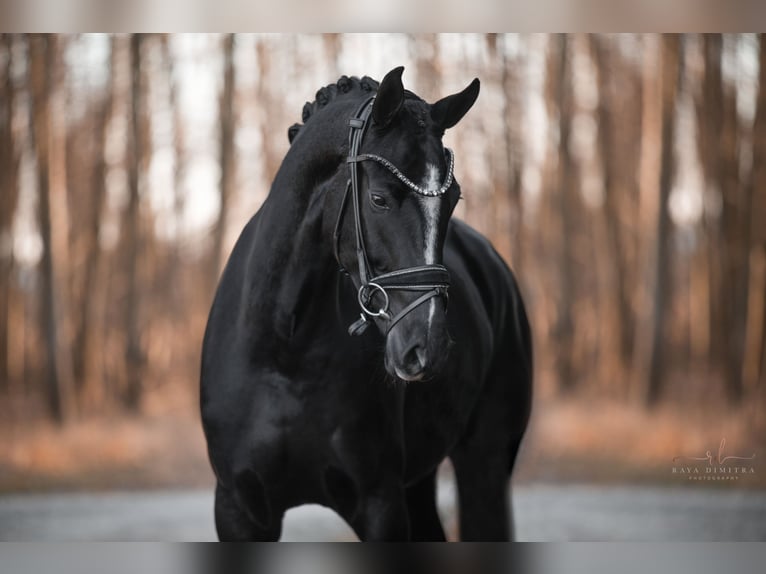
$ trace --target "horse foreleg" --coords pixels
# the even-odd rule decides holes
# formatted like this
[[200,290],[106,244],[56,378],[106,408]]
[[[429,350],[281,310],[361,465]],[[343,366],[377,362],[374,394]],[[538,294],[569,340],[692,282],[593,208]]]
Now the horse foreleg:
[[281,534],[282,522],[282,516],[273,518],[270,524],[263,525],[256,522],[251,515],[242,505],[238,498],[229,490],[219,484],[216,488],[215,499],[215,520],[217,533],[220,541],[278,541]]
[[512,524],[509,513],[508,463],[505,456],[483,456],[473,453],[453,453],[452,457],[458,489],[460,536],[461,541],[507,541],[513,539]]
[[437,510],[436,499],[436,469],[434,471],[406,489],[406,495],[411,527],[411,540],[416,541],[445,541],[446,539],[442,524]]
[[388,484],[362,494],[357,514],[350,523],[360,540],[365,541],[410,541],[410,526],[404,486],[400,484]]

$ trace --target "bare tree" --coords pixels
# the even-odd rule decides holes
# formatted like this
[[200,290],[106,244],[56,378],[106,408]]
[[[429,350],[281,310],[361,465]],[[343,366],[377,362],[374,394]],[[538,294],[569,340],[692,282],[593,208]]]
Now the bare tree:
[[574,216],[577,190],[576,186],[577,172],[575,161],[570,151],[574,105],[569,39],[567,35],[558,34],[551,37],[549,47],[547,81],[547,96],[549,117],[558,118],[557,173],[556,188],[553,192],[559,236],[557,278],[558,288],[556,322],[553,329],[554,338],[558,349],[556,363],[559,389],[566,392],[573,391],[577,383],[574,361],[574,319],[572,315],[574,299],[574,233],[575,229]]
[[507,34],[499,37],[503,39],[498,42],[497,49],[501,56],[502,69],[500,82],[503,96],[503,125],[504,145],[508,170],[506,183],[511,212],[509,215],[511,231],[511,262],[517,269],[521,267],[524,241],[524,216],[522,192],[522,182],[524,155],[523,139],[521,135],[521,123],[523,104],[522,98],[523,88],[519,63],[509,60],[507,44],[508,38]]
[[66,317],[65,304],[66,283],[65,276],[67,233],[65,186],[63,138],[52,117],[52,104],[55,95],[57,79],[55,75],[61,71],[58,62],[58,38],[48,35],[32,35],[29,40],[30,76],[30,91],[32,96],[33,140],[37,163],[39,227],[43,246],[41,265],[41,320],[45,341],[47,364],[47,381],[46,394],[50,411],[56,421],[65,422],[75,414],[71,356],[64,324]]
[[113,109],[115,54],[114,45],[116,41],[112,36],[109,49],[110,56],[109,75],[104,93],[96,108],[94,129],[97,140],[91,171],[91,177],[89,210],[83,231],[85,255],[83,269],[83,282],[79,321],[74,342],[74,371],[82,400],[95,404],[102,398],[103,390],[100,378],[93,370],[98,337],[95,330],[98,295],[97,279],[101,265],[102,253],[99,243],[99,238],[106,197],[107,177],[107,164],[105,154],[109,124]]
[[521,184],[523,149],[520,132],[522,96],[523,91],[519,61],[508,56],[508,35],[491,33],[485,36],[490,65],[486,72],[487,82],[495,85],[500,95],[500,121],[497,127],[491,123],[485,126],[485,136],[498,143],[488,149],[489,160],[488,164],[492,185],[492,198],[488,211],[491,215],[488,219],[488,232],[502,253],[508,253],[513,267],[518,269],[521,259],[522,235],[522,207]]
[[[766,262],[766,228],[762,225],[766,218],[766,34],[759,34],[759,81],[755,120],[753,130],[753,143],[752,168],[749,184],[748,194],[752,203],[751,224],[751,235],[752,249],[760,251],[761,262]],[[754,290],[753,295],[762,299],[762,316],[752,319],[761,322],[760,328],[755,329],[760,335],[760,341],[754,340],[757,369],[759,373],[759,383],[762,393],[766,393],[766,284],[766,277],[762,277],[762,283]],[[760,225],[753,225],[756,221]]]
[[143,389],[142,380],[144,357],[141,341],[141,323],[140,276],[139,261],[141,236],[140,191],[141,176],[145,159],[144,147],[146,135],[143,129],[143,119],[145,104],[142,73],[142,47],[145,40],[141,34],[133,34],[130,40],[130,96],[131,102],[129,128],[129,147],[128,184],[129,198],[124,220],[124,232],[125,262],[128,285],[124,309],[126,374],[125,403],[130,410],[139,409]]
[[[170,278],[176,277],[180,271],[180,255],[179,251],[181,242],[183,222],[183,214],[185,206],[184,181],[186,175],[187,165],[186,132],[179,102],[179,88],[175,70],[174,59],[170,49],[169,39],[167,35],[161,35],[160,44],[163,63],[163,71],[168,81],[168,106],[172,121],[174,157],[174,166],[173,183],[174,191],[173,212],[176,240],[173,245],[173,252],[168,272]],[[173,304],[177,306],[180,302],[180,289],[174,292]]]
[[260,125],[261,137],[261,155],[263,159],[263,174],[266,185],[270,186],[281,162],[281,158],[278,152],[278,146],[274,142],[275,125],[273,116],[269,112],[276,108],[276,101],[272,90],[273,76],[273,58],[270,41],[264,38],[259,38],[256,44],[256,56],[260,73],[258,80],[257,97],[258,106],[262,109]]
[[[724,379],[726,395],[731,405],[740,403],[744,395],[742,372],[744,356],[748,295],[750,242],[750,228],[752,200],[752,188],[740,180],[740,147],[744,136],[738,116],[736,90],[734,86],[724,85],[723,114],[723,128],[718,137],[720,148],[722,195],[721,228],[723,232],[721,251],[721,292],[720,307],[723,312],[723,326],[725,335],[723,339],[724,361]],[[736,50],[736,46],[730,46],[731,51]]]
[[[697,116],[698,142],[698,152],[706,186],[706,205],[715,206],[721,202],[723,183],[722,164],[723,160],[721,135],[723,131],[723,114],[724,102],[722,66],[722,38],[720,34],[705,34],[702,39],[704,68],[701,88],[695,94],[695,107]],[[725,333],[723,328],[722,289],[722,275],[720,246],[722,240],[721,217],[715,208],[707,208],[705,212],[705,236],[707,251],[706,265],[708,274],[710,359],[715,366],[720,365],[723,354]]]
[[418,34],[410,39],[410,47],[415,61],[416,89],[417,93],[427,101],[434,101],[438,98],[442,74],[439,53],[439,34]]
[[235,38],[234,34],[227,34],[223,40],[224,78],[223,89],[219,99],[219,123],[220,127],[219,140],[220,184],[220,208],[217,221],[213,230],[213,243],[211,277],[216,282],[221,269],[223,257],[223,245],[226,228],[226,220],[235,182],[236,172],[234,139],[235,135],[235,113],[234,109],[235,91],[235,73],[234,58]]
[[632,351],[633,320],[627,281],[628,277],[628,267],[623,236],[620,203],[622,195],[617,172],[619,164],[617,144],[614,132],[618,120],[615,116],[615,84],[610,79],[616,68],[613,62],[612,48],[605,37],[597,35],[589,35],[591,53],[594,60],[598,91],[598,104],[597,108],[599,153],[601,162],[604,194],[603,213],[605,223],[607,240],[604,245],[611,280],[606,295],[611,301],[609,317],[605,317],[610,323],[608,330],[616,338],[620,366],[623,370],[629,363]]
[[340,57],[342,49],[342,39],[341,34],[335,33],[329,33],[327,34],[323,34],[323,44],[325,52],[325,56],[329,63],[332,71],[330,76],[335,77],[340,75]]
[[0,39],[0,391],[8,390],[10,377],[8,352],[10,327],[10,303],[13,266],[12,237],[12,225],[18,197],[18,174],[20,153],[14,142],[13,123],[15,100],[15,88],[13,80],[13,51],[14,37],[4,33]]
[[741,402],[743,394],[743,370],[749,275],[751,187],[740,182],[740,141],[742,137],[736,105],[736,90],[724,81],[722,66],[724,43],[721,34],[704,34],[702,40],[704,70],[701,85],[695,97],[698,131],[698,151],[707,186],[708,204],[721,208],[706,210],[705,228],[707,243],[707,263],[709,283],[710,359],[717,368],[722,368],[727,398],[733,403]]
[[681,39],[679,35],[667,35],[662,37],[660,53],[660,120],[661,145],[659,170],[656,176],[658,200],[656,214],[656,224],[648,270],[651,274],[650,284],[651,304],[647,332],[649,343],[646,347],[647,356],[643,358],[647,368],[646,394],[645,398],[647,405],[652,406],[658,402],[663,391],[665,376],[665,351],[664,330],[670,292],[670,266],[669,240],[671,224],[668,202],[674,175],[675,110],[681,64]]

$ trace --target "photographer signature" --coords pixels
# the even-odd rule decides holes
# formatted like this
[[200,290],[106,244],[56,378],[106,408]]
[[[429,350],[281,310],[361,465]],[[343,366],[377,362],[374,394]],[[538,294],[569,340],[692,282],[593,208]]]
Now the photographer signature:
[[716,459],[714,457],[710,450],[706,451],[705,456],[701,457],[680,456],[674,457],[673,462],[680,460],[705,461],[710,465],[714,465],[716,460],[718,465],[723,465],[730,460],[753,460],[756,455],[755,453],[748,457],[728,455],[729,456],[723,456],[724,448],[726,444],[726,440],[724,437],[720,443]]

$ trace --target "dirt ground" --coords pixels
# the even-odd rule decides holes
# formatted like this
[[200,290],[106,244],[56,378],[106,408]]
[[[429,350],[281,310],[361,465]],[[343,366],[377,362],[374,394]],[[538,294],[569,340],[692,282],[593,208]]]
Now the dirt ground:
[[[714,460],[724,439],[723,456],[756,456],[747,462],[749,472],[722,480],[704,472],[705,463],[698,462],[705,486],[742,489],[766,489],[766,424],[754,416],[736,412],[724,414],[713,409],[691,410],[671,406],[650,412],[612,401],[581,399],[566,401],[543,399],[536,402],[531,423],[513,477],[517,484],[576,482],[602,484],[678,484],[691,479],[672,470],[684,466],[675,457],[704,457],[709,450]],[[178,396],[175,401],[148,402],[145,416],[118,414],[93,417],[61,427],[46,422],[32,423],[7,417],[0,424],[0,492],[75,491],[209,487],[214,481],[207,459],[204,438],[192,396]]]

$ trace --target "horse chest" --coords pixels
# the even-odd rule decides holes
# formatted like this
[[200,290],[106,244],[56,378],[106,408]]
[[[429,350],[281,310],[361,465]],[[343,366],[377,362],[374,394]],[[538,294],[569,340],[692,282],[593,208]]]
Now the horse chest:
[[241,439],[252,449],[280,449],[286,452],[282,458],[298,461],[332,448],[333,437],[341,430],[348,436],[362,442],[368,442],[373,446],[390,440],[392,426],[397,418],[396,393],[389,386],[373,385],[367,380],[355,379],[347,372],[308,373],[299,369],[289,375],[273,370],[254,371],[247,385],[250,390],[247,397],[232,398],[236,409],[245,414],[244,419],[249,431]]

